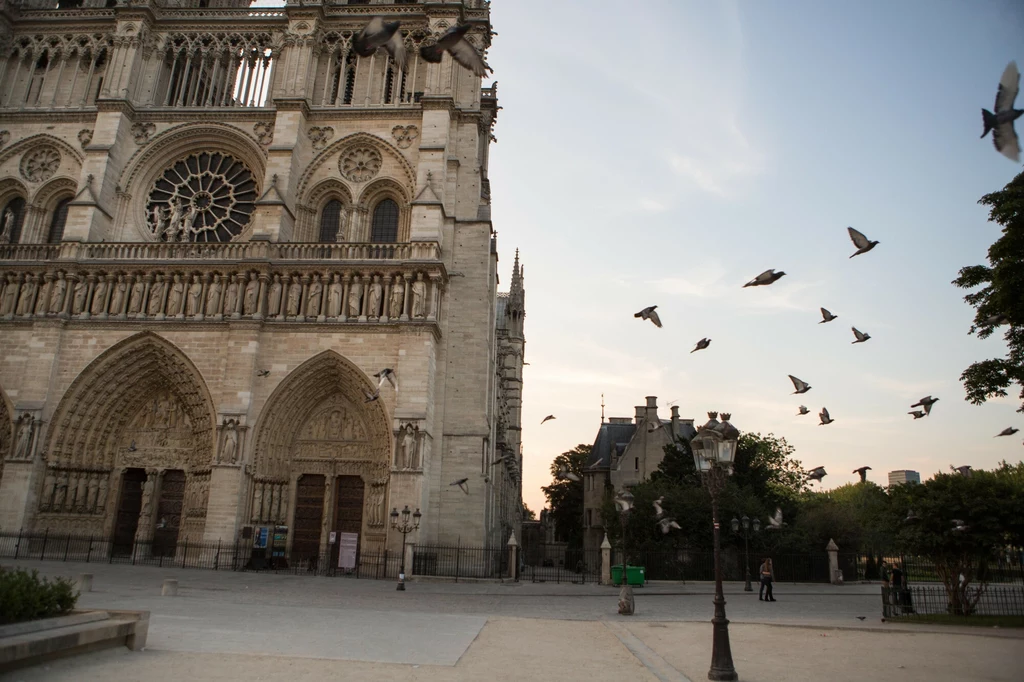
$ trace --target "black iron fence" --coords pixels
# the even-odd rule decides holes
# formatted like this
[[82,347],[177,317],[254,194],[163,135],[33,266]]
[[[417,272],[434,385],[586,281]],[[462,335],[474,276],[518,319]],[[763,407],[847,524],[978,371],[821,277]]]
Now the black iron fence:
[[881,587],[883,617],[890,619],[908,619],[929,620],[960,619],[990,617],[1024,617],[1024,588],[1010,587],[1002,585],[968,586],[948,591],[944,586]]
[[522,556],[521,579],[536,582],[577,583],[575,584],[596,583],[601,579],[602,562],[601,549],[585,550],[581,548],[569,548],[563,542],[550,545],[541,545]]
[[510,571],[509,562],[509,550],[506,545],[492,548],[457,545],[416,545],[413,549],[412,575],[455,578],[456,583],[460,578],[493,579],[514,577]]

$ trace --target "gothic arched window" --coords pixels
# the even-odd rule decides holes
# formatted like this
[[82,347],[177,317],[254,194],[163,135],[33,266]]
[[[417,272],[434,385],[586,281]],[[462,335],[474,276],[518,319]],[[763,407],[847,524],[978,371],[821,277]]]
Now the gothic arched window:
[[342,208],[342,203],[338,200],[332,200],[325,205],[321,213],[320,222],[320,242],[334,242],[338,241]]
[[387,198],[378,203],[373,212],[373,217],[371,235],[371,242],[388,243],[397,241],[398,234],[399,212],[398,204],[394,200]]
[[25,200],[20,197],[16,197],[8,202],[4,209],[0,214],[0,243],[9,243],[14,244],[19,242],[20,234],[25,211]]
[[72,197],[68,197],[58,202],[54,210],[47,239],[48,243],[58,243],[62,241],[70,202],[72,201]]

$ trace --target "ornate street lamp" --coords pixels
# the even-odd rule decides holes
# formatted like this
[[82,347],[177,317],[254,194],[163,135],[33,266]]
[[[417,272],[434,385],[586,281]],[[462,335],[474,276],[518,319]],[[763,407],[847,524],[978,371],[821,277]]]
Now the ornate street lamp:
[[731,472],[740,433],[729,421],[731,414],[722,413],[723,422],[718,422],[718,412],[708,412],[709,421],[699,429],[690,442],[695,466],[712,498],[715,582],[713,629],[713,642],[712,661],[708,676],[708,680],[725,681],[736,681],[738,677],[732,660],[722,583],[718,510],[718,497],[724,488],[727,477]]
[[749,532],[751,528],[756,535],[760,530],[760,523],[759,519],[755,518],[752,525],[748,516],[744,515],[741,520],[734,517],[731,522],[732,529],[734,533],[739,533],[741,526],[745,545],[745,582],[744,591],[752,592],[749,555]]
[[[400,514],[395,507],[390,514],[391,522],[391,528],[402,533],[402,545],[400,570],[398,583],[396,589],[399,591],[405,591],[405,560],[406,538],[407,534],[419,528],[420,522],[422,515],[418,507],[412,515],[412,521],[410,524],[410,509],[406,504]],[[398,521],[401,514],[401,522]]]

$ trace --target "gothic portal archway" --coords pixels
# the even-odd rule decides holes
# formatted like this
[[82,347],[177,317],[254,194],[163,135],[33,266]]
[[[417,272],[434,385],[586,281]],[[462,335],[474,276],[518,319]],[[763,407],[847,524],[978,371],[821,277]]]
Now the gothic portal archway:
[[381,400],[366,403],[363,392],[376,386],[363,371],[334,351],[325,351],[297,367],[273,392],[258,423],[253,460],[255,472],[251,495],[250,520],[257,525],[287,525],[292,558],[313,560],[328,549],[329,532],[358,533],[358,547],[379,546],[386,540],[386,506],[392,448],[391,422]]
[[118,342],[91,362],[74,381],[58,405],[46,441],[47,462],[35,527],[110,536],[114,552],[132,551],[134,542],[142,542],[144,552],[173,554],[179,540],[201,539],[204,527],[214,445],[215,414],[212,399],[200,372],[178,346],[149,331]]

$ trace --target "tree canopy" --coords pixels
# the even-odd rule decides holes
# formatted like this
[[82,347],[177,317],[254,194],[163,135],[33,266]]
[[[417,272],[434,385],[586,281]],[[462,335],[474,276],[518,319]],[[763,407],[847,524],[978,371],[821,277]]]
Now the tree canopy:
[[968,332],[984,340],[998,328],[1006,325],[1004,336],[1009,351],[1005,358],[993,358],[972,363],[960,376],[966,391],[966,400],[979,405],[991,398],[1006,396],[1008,387],[1015,383],[1021,387],[1020,397],[1022,402],[1018,412],[1024,412],[1024,173],[1020,173],[1001,190],[981,197],[979,203],[990,207],[989,220],[1003,226],[1002,235],[988,250],[989,265],[975,265],[962,268],[953,284],[964,289],[981,288],[964,296],[965,301],[976,309],[974,323]]
[[[583,505],[584,499],[583,476],[585,464],[591,453],[591,445],[579,444],[572,449],[557,456],[551,464],[552,483],[541,488],[547,499],[551,517],[554,522],[558,539],[565,541],[571,546],[581,546],[583,534]],[[577,481],[556,479],[557,472],[563,467],[577,476]]]

